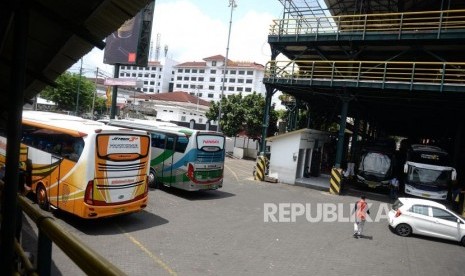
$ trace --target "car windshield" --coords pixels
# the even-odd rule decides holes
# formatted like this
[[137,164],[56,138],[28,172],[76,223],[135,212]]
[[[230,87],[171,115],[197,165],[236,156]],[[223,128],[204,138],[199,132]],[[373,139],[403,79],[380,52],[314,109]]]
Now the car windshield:
[[407,178],[410,183],[420,183],[424,185],[435,186],[440,186],[447,187],[447,186],[451,179],[451,171],[434,170],[422,168],[411,166],[408,172]]

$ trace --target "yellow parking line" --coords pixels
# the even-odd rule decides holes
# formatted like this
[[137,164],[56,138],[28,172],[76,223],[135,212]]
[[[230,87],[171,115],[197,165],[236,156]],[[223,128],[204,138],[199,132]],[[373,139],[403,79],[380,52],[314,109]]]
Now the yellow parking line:
[[118,226],[119,230],[129,239],[143,251],[161,267],[171,275],[176,276],[177,276],[177,273],[173,270],[157,256],[151,252],[145,247],[137,240],[131,235],[123,230],[122,228]]
[[236,179],[237,182],[239,182],[239,179],[236,173],[230,168],[228,167],[230,166],[225,165],[225,169],[226,168],[233,174]]

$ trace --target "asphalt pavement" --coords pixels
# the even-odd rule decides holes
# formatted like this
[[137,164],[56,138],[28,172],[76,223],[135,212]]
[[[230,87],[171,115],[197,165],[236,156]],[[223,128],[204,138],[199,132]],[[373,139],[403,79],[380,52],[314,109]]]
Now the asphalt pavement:
[[[465,275],[465,248],[456,243],[417,236],[404,238],[390,232],[386,218],[367,223],[363,239],[353,239],[353,224],[350,220],[352,207],[362,192],[367,195],[373,220],[390,205],[387,195],[349,189],[343,196],[331,195],[327,191],[294,185],[254,181],[252,174],[254,161],[227,158],[225,165],[225,178],[223,188],[215,191],[197,192],[186,192],[173,189],[151,190],[149,205],[143,212],[114,218],[86,221],[61,213],[54,213],[57,222],[129,275],[442,275]],[[80,275],[83,273],[54,245],[53,258],[53,275]],[[25,228],[29,227],[28,238],[34,240],[34,227],[26,222]]]

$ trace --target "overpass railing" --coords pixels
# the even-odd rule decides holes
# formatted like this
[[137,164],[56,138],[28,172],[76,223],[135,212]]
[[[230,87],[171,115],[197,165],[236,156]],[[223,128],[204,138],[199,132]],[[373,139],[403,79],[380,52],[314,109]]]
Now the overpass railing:
[[328,34],[359,33],[363,34],[371,32],[396,33],[400,35],[403,33],[424,32],[436,32],[439,38],[441,32],[465,29],[465,10],[444,10],[440,11],[409,12],[401,13],[362,14],[354,15],[329,16],[313,17],[305,17],[274,20],[270,27],[269,36],[283,36],[321,34]]
[[301,81],[307,81],[311,83],[316,81],[327,82],[331,85],[335,82],[353,82],[355,87],[363,83],[375,83],[383,86],[389,84],[400,84],[413,86],[418,84],[436,86],[437,90],[441,90],[446,86],[461,86],[465,85],[465,63],[435,62],[396,62],[392,61],[388,62],[378,61],[271,61],[267,63],[265,70],[265,81],[271,82],[278,80],[285,80],[290,83]]
[[[43,213],[37,206],[32,204],[30,200],[24,196],[18,194],[17,201],[20,208],[36,225],[38,229],[38,235],[37,266],[35,267],[28,257],[22,246],[18,240],[15,241],[15,252],[18,257],[18,267],[21,267],[23,271],[18,271],[18,273],[29,275],[51,275],[52,251],[52,243],[55,243],[82,271],[88,275],[126,275],[122,271],[71,234],[56,223],[53,217]],[[4,183],[0,180],[0,191],[3,187]]]

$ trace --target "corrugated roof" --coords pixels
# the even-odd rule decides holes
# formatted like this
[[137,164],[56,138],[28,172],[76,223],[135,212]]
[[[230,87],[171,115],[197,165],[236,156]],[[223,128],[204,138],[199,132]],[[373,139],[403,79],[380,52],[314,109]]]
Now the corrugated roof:
[[208,106],[210,106],[210,102],[207,101],[199,98],[196,96],[188,94],[190,93],[179,91],[175,91],[177,92],[160,93],[156,94],[145,94],[137,96],[137,98],[141,99],[152,100],[182,103],[192,103],[197,104],[197,100],[199,103],[199,105]]
[[14,39],[15,21],[15,13],[18,7],[29,7],[29,19],[27,35],[27,53],[24,57],[27,61],[27,71],[24,79],[25,93],[25,100],[31,99],[49,84],[53,84],[55,79],[95,47],[103,48],[105,45],[103,41],[106,37],[122,25],[126,20],[132,18],[152,0],[88,0],[84,1],[66,0],[55,1],[43,0],[33,1],[3,1],[0,11],[0,95],[2,99],[0,103],[0,123],[5,121],[9,104],[9,95],[14,91],[12,76],[16,74],[14,67],[15,63],[15,51],[16,47]]

